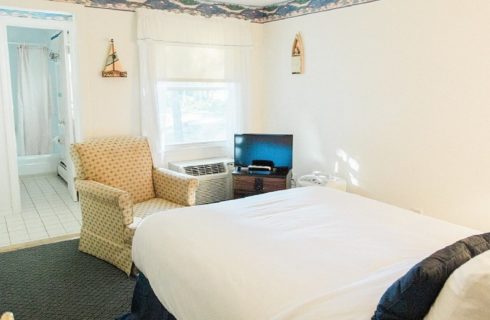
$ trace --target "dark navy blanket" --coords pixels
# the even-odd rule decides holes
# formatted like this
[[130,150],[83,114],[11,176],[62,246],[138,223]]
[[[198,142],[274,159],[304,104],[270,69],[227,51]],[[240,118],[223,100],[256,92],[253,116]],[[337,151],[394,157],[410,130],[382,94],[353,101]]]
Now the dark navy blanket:
[[164,306],[160,302],[154,293],[147,278],[141,273],[137,276],[137,280],[133,295],[132,301],[131,312],[115,319],[118,320],[176,320],[174,316],[166,310]]

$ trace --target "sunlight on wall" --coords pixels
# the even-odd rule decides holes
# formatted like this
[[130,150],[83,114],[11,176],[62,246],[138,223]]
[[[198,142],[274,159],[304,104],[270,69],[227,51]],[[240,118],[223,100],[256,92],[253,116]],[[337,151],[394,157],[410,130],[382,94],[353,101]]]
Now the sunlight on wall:
[[349,178],[351,183],[355,186],[359,186],[359,182],[357,178],[355,177],[354,176],[350,171],[349,173]]
[[351,158],[349,158],[348,163],[350,168],[357,172],[359,171],[359,164],[355,159]]
[[[358,161],[355,159],[349,156],[347,152],[346,152],[342,149],[337,149],[336,154],[337,156],[342,162],[346,164],[347,172],[349,179],[351,184],[357,187],[361,186],[360,185],[359,180],[357,174],[358,174],[360,169],[360,165]],[[335,163],[334,171],[337,175],[339,172],[339,161],[338,159]]]

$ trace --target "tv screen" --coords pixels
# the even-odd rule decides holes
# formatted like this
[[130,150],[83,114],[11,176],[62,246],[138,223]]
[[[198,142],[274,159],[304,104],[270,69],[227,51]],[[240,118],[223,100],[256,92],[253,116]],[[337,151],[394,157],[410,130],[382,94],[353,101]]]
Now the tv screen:
[[292,169],[292,153],[293,135],[254,134],[235,134],[234,145],[234,158],[235,166],[242,167],[246,167],[252,164],[253,161],[261,160],[272,161],[275,168],[285,168]]

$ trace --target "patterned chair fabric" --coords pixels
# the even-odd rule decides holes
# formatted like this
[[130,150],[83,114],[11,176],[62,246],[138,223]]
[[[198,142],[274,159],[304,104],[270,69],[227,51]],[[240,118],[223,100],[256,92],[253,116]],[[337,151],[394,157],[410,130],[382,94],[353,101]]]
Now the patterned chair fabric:
[[77,169],[81,169],[77,172],[77,178],[85,180],[92,180],[119,189],[129,192],[132,200],[135,204],[155,197],[155,193],[153,188],[152,171],[152,161],[150,149],[146,139],[137,137],[126,137],[124,138],[106,138],[93,140],[87,143],[82,143],[73,145],[74,154],[76,155]]
[[97,139],[72,145],[71,152],[77,175],[75,184],[79,194],[82,213],[82,225],[79,250],[95,256],[112,264],[129,274],[132,266],[131,247],[136,221],[161,211],[195,204],[195,195],[199,181],[194,177],[164,169],[153,168],[151,154],[147,139],[142,137],[114,137]]

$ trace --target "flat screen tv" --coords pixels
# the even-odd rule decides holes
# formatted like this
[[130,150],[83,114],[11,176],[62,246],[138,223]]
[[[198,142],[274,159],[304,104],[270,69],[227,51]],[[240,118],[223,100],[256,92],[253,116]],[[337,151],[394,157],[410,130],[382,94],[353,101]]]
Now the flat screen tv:
[[258,161],[272,161],[274,168],[281,169],[292,169],[292,156],[293,136],[291,135],[263,134],[235,134],[234,141],[234,158],[235,166],[240,167],[247,167]]

